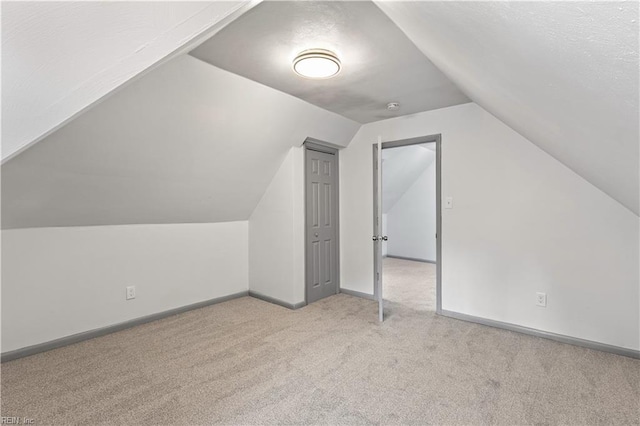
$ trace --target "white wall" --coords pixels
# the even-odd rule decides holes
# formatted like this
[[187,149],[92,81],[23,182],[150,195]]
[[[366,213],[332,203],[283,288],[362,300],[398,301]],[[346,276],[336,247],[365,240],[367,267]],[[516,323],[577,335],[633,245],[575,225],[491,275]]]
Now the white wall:
[[3,160],[15,153],[121,85],[155,64],[201,35],[211,36],[233,16],[237,16],[252,5],[241,1],[207,2],[15,2],[2,4],[2,24],[3,102],[2,155]]
[[293,147],[289,151],[272,181],[249,219],[249,290],[292,304],[304,302],[304,261],[304,152],[303,148]]
[[286,153],[309,137],[345,146],[360,128],[359,124],[281,92],[215,67],[188,55],[183,55],[168,62],[136,81],[2,166],[2,229],[13,228],[169,223],[210,223],[248,220]]
[[[372,226],[372,164],[371,145],[381,135],[383,142],[438,133],[442,133],[442,196],[454,196],[454,209],[443,211],[443,309],[632,349],[640,349],[640,281],[639,276],[638,217],[475,104],[467,104],[364,125],[340,157],[341,193],[341,283],[344,288],[373,294],[373,263],[370,237]],[[548,294],[548,307],[535,307],[535,294],[538,290]]]
[[[417,179],[391,208],[387,215],[387,235],[389,239],[387,243],[387,254],[391,256],[397,256],[430,261],[436,261],[436,162],[432,161]],[[434,161],[435,154],[431,153]]]
[[640,186],[638,175],[640,169],[639,118],[639,1],[576,2],[568,1],[556,2],[544,1],[522,2],[498,1],[375,1],[378,5],[438,68],[458,86],[467,96],[564,164],[639,215],[640,211]]
[[[2,352],[9,351],[206,300],[246,291],[248,287],[248,223],[244,221],[212,224],[184,224],[22,229],[2,230]],[[125,301],[125,286],[136,285],[137,297],[133,300]]]

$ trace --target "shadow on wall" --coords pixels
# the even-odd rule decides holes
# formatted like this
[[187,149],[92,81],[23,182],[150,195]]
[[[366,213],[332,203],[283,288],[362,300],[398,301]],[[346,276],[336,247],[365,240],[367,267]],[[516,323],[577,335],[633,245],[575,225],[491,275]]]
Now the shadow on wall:
[[383,256],[396,256],[435,262],[436,258],[436,179],[435,142],[426,144],[383,149],[383,233],[389,237],[389,241],[383,246]]

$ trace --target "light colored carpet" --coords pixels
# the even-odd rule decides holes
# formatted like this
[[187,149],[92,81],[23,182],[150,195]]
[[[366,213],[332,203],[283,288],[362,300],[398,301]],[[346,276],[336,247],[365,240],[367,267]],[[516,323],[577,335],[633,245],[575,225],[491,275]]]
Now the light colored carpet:
[[[404,280],[387,276],[388,320],[381,325],[375,322],[377,310],[375,302],[340,294],[295,311],[247,297],[204,308],[49,352],[2,364],[2,414],[34,418],[37,424],[298,424],[639,424],[640,414],[640,361],[442,317],[428,310],[429,303],[405,304],[408,290],[398,288]],[[421,266],[395,262],[387,268],[388,275]]]
[[402,311],[402,308],[408,308],[412,310],[429,311],[435,312],[436,308],[436,264],[419,262],[393,258],[385,258],[383,262],[383,298],[387,303],[386,315],[394,315],[396,310],[395,308],[396,304],[402,305],[399,310]]

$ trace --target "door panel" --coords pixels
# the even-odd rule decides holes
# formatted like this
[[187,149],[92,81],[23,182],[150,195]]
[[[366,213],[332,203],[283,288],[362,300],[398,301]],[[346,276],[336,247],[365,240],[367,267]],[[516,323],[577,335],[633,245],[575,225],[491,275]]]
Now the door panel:
[[306,259],[307,283],[307,304],[315,301],[337,293],[337,238],[337,188],[338,182],[336,173],[337,165],[337,160],[335,155],[308,149],[306,149],[306,179],[307,227],[306,231],[307,251]]
[[332,272],[331,268],[332,264],[331,260],[332,256],[332,249],[331,245],[332,241],[327,239],[324,244],[325,248],[325,284],[330,284],[332,281]]
[[312,241],[312,268],[311,266],[312,273],[312,279],[311,284],[313,288],[320,286],[320,269],[321,265],[320,254],[320,245],[319,241]]
[[324,201],[323,199],[324,207],[324,227],[331,227],[331,214],[333,207],[331,192],[331,185],[326,183],[324,185]]
[[311,194],[312,192],[311,206],[312,214],[311,223],[314,228],[318,228],[319,226],[320,209],[319,182],[312,182],[312,189]]

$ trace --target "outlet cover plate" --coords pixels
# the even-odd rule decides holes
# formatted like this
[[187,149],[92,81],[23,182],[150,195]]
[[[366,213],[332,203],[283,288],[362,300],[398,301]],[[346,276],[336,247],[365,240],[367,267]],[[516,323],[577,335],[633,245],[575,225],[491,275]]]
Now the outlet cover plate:
[[453,197],[449,196],[448,195],[445,199],[445,201],[444,205],[445,209],[452,209],[453,207]]
[[126,300],[128,300],[135,299],[136,295],[135,288],[135,286],[130,286],[126,287]]

